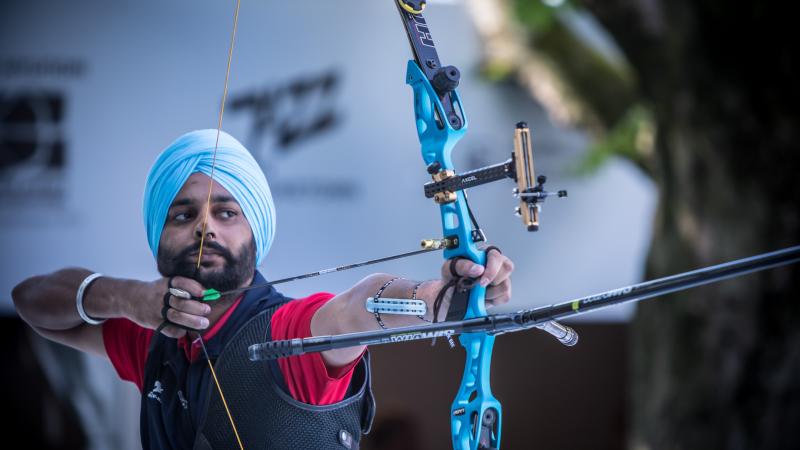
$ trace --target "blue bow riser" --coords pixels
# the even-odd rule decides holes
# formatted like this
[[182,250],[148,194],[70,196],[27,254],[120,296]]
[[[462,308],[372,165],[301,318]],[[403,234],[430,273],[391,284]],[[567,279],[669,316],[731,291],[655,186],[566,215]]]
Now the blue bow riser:
[[[496,422],[488,439],[489,448],[499,448],[501,424],[501,405],[491,393],[490,384],[490,368],[494,337],[485,333],[467,333],[460,336],[459,340],[466,352],[466,364],[459,391],[451,407],[451,434],[454,450],[478,450],[480,442],[480,424],[485,414],[495,412]],[[463,120],[463,126],[457,130],[450,125],[441,102],[433,87],[415,61],[411,59],[407,66],[407,83],[413,88],[415,120],[423,158],[427,166],[437,161],[443,170],[454,170],[451,158],[451,152],[455,145],[466,132],[468,123],[458,94],[455,90],[450,93],[455,108],[459,111]],[[459,246],[444,251],[444,258],[464,257],[484,266],[486,259],[485,252],[479,250],[472,240],[472,226],[463,192],[458,190],[455,202],[440,205],[443,237],[458,236]],[[486,316],[485,305],[485,289],[477,284],[471,290],[465,319]],[[437,124],[434,111],[438,111],[442,125]]]

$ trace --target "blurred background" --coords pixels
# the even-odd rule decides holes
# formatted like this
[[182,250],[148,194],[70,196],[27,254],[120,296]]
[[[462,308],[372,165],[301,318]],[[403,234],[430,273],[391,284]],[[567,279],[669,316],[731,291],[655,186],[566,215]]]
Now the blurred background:
[[[752,2],[632,0],[430,0],[425,14],[442,61],[462,70],[461,93],[470,129],[453,154],[460,171],[505,161],[510,155],[515,122],[527,121],[532,131],[537,172],[547,174],[549,189],[568,189],[570,197],[545,204],[538,233],[528,233],[512,212],[511,181],[472,189],[470,202],[489,240],[515,262],[514,299],[498,313],[560,302],[654,278],[800,243],[797,53],[790,17],[778,6]],[[0,332],[6,369],[0,375],[0,389],[12,414],[0,427],[36,448],[138,449],[139,390],[119,380],[108,362],[47,342],[32,334],[16,315],[9,293],[23,278],[75,265],[115,276],[149,280],[159,277],[144,234],[141,206],[145,175],[158,153],[184,131],[216,127],[235,2],[31,1],[0,4],[0,245],[3,249],[0,277]],[[392,0],[361,2],[242,0],[223,128],[241,140],[259,161],[273,189],[278,217],[276,241],[260,270],[271,279],[416,249],[420,239],[438,237],[439,213],[421,191],[428,178],[420,157],[405,66],[412,54]],[[793,266],[664,297],[639,306],[609,308],[571,321],[582,339],[574,349],[536,331],[499,337],[493,358],[492,389],[504,407],[503,448],[593,449],[800,448],[800,272]],[[374,430],[364,438],[363,448],[449,448],[448,411],[463,371],[463,351],[425,342],[373,348],[374,382],[378,406]],[[285,285],[287,295],[342,291],[375,270],[420,280],[437,277],[442,256],[432,254]]]

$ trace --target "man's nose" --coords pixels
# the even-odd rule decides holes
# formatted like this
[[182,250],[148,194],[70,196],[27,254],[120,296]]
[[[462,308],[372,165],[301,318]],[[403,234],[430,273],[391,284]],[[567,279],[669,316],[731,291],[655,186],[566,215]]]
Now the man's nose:
[[205,239],[215,239],[215,233],[212,221],[204,219],[197,222],[194,234],[197,239],[201,239],[205,233]]

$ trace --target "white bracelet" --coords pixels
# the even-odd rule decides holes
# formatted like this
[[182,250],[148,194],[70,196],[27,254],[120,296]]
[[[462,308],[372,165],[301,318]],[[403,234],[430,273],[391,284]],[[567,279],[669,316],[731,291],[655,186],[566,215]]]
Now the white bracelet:
[[85,278],[78,288],[76,296],[76,305],[78,313],[84,322],[93,325],[98,325],[103,323],[106,319],[99,320],[91,318],[85,311],[83,305],[83,299],[84,293],[91,283],[103,275],[99,273],[93,273]]

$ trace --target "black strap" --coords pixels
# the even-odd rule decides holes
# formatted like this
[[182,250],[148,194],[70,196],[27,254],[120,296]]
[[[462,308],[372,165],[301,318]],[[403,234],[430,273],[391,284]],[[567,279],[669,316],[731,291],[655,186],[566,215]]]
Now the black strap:
[[168,289],[164,295],[163,300],[163,306],[161,310],[161,314],[163,321],[155,331],[156,333],[160,333],[165,327],[169,326],[173,326],[189,331],[200,333],[202,330],[192,328],[173,322],[169,319],[167,314],[170,309],[173,309],[170,304],[170,299],[172,295],[169,289],[174,287],[172,284],[174,277],[170,277],[168,281]]
[[[453,278],[440,290],[434,303],[434,322],[438,322],[438,316],[440,308],[447,290],[451,287],[455,286],[446,318],[447,321],[456,320],[463,320],[467,312],[470,292],[472,288],[477,281],[477,278],[461,277],[456,270],[456,265],[459,259],[468,259],[460,256],[450,259],[449,270]],[[503,253],[497,246],[488,246],[483,250],[487,255],[490,251],[494,250],[501,254]]]
[[454,290],[447,313],[446,320],[462,320],[466,314],[471,289],[477,280],[476,278],[463,277],[458,274],[456,270],[456,265],[458,260],[467,258],[458,256],[450,260],[449,269],[452,277],[442,288],[439,292],[434,302],[434,323],[438,322],[438,318],[442,302],[448,289],[454,286]]
[[466,315],[471,290],[478,279],[465,277],[463,278],[459,278],[455,286],[446,318],[446,321],[463,320]]
[[453,278],[458,278],[461,276],[457,273],[456,269],[456,265],[459,260],[467,260],[467,258],[459,256],[455,257],[450,260],[449,269],[451,274]]
[[[441,305],[446,294],[446,291],[458,283],[458,278],[453,278],[443,286],[438,293],[433,306],[433,323],[437,323]],[[451,305],[452,307],[452,300]]]
[[[381,296],[385,289],[395,281],[401,277],[396,277],[389,280],[385,283],[382,286],[377,292],[373,298],[376,300],[380,299]],[[380,327],[385,330],[387,328],[382,320],[380,313],[377,307],[374,312],[374,315]]]
[[163,321],[156,330],[156,333],[160,333],[165,327],[173,323],[168,319],[167,314],[168,311],[171,307],[169,301],[171,295],[168,290],[163,297],[163,306],[161,310],[161,314]]
[[495,250],[502,255],[502,252],[498,247],[491,245],[484,248],[484,252],[488,255],[488,254],[491,250]]

